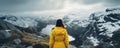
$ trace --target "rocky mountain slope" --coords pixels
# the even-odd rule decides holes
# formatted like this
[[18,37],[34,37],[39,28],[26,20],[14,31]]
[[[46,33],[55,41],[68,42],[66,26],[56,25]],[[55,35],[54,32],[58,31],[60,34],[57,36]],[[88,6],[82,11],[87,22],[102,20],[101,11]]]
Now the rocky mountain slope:
[[6,18],[2,17],[0,19],[0,48],[40,48],[38,47],[43,48],[47,48],[50,46],[48,44],[49,36],[41,33],[38,34],[37,32],[33,32],[33,30],[28,28],[26,28],[19,26],[16,25],[11,23],[4,20]]
[[[84,30],[86,30],[84,34],[83,35],[83,36],[80,35],[79,38],[84,40],[81,41],[83,42],[81,46],[87,46],[85,45],[89,46],[87,45],[94,46],[96,48],[119,48],[120,47],[119,44],[120,44],[119,41],[120,41],[119,38],[120,36],[119,35],[120,31],[119,33],[120,25],[120,9],[118,8],[113,8],[109,9],[104,10],[106,11],[101,12],[97,12],[90,15],[90,23],[86,29]],[[82,36],[84,38],[81,38]]]

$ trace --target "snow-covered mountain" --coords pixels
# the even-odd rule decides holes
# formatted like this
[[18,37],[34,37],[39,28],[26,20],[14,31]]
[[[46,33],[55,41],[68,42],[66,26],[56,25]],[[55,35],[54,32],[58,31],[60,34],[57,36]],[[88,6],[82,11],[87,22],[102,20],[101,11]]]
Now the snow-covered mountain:
[[25,29],[30,29],[32,31],[36,32],[40,32],[42,28],[46,26],[46,22],[45,22],[42,20],[36,17],[30,16],[21,16],[7,15],[2,15],[1,14],[0,19],[6,22],[8,22],[16,26],[18,26]]
[[[91,15],[91,20],[92,20],[92,22],[95,22],[96,23],[96,26],[97,28],[96,29],[98,29],[99,32],[102,32],[102,33],[100,33],[99,35],[105,35],[109,37],[112,37],[113,36],[113,32],[117,30],[120,29],[119,25],[120,26],[120,9],[106,9],[106,11],[103,12],[94,13]],[[104,33],[103,33],[104,32]]]
[[[86,16],[85,18],[80,16],[81,15],[77,12],[74,12],[62,15],[62,18],[65,23],[64,23],[68,31],[68,35],[69,33],[70,37],[73,37],[70,39],[74,39],[69,43],[73,46],[73,45],[77,47],[77,48],[81,47],[80,48],[90,47],[95,48],[119,48],[120,41],[119,36],[120,38],[120,29],[119,31],[120,27],[120,8],[110,8],[109,10],[109,8],[104,11],[92,13],[88,18]],[[39,32],[49,35],[49,34],[51,30],[54,26],[56,21],[56,16],[55,16],[52,14],[48,15],[42,14],[39,16],[21,16],[5,15],[1,15],[0,18],[4,23],[4,21],[11,24],[13,24],[11,25],[17,27],[17,29],[19,29],[23,31],[24,30],[26,32],[39,33]],[[2,25],[1,23],[0,25],[4,27],[3,23]]]
[[26,28],[31,27],[33,27],[37,25],[37,23],[34,18],[28,17],[23,17],[10,15],[5,15],[0,17],[4,19],[3,20],[13,24],[18,26]]
[[[84,34],[84,35],[86,39],[87,40],[83,42],[82,46],[83,45],[91,45],[91,44],[92,42],[92,45],[97,47],[95,48],[119,48],[119,46],[120,48],[119,43],[120,45],[119,40],[120,42],[119,38],[120,36],[117,36],[119,35],[120,23],[120,8],[113,8],[109,9],[104,10],[106,11],[101,12],[97,12],[90,15],[90,24],[88,25],[88,29],[87,30]],[[88,41],[86,42],[91,42],[91,43],[87,43],[85,42]],[[117,32],[119,34],[116,35]]]

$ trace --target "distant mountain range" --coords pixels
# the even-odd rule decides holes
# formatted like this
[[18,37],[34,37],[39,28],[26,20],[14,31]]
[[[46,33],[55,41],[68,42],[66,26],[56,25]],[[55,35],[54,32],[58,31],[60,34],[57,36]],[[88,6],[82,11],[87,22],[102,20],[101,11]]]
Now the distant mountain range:
[[[79,15],[78,13],[77,17],[75,14],[68,14],[63,17],[63,19],[64,21],[69,34],[70,35],[74,37],[76,39],[73,41],[69,43],[77,47],[78,48],[92,47],[95,48],[119,48],[120,46],[119,47],[120,41],[120,29],[119,31],[120,27],[120,8],[110,8],[108,9],[104,10],[106,11],[92,13],[89,17],[90,18],[86,18],[82,20],[80,20]],[[0,39],[4,39],[8,39],[10,35],[6,36],[4,32],[3,34],[3,31],[7,33],[7,34],[11,34],[8,31],[12,30],[15,31],[20,34],[24,32],[36,34],[40,34],[47,25],[54,25],[56,20],[54,19],[52,19],[48,17],[47,18],[43,16],[42,16],[39,18],[31,16],[22,16],[6,15],[1,15],[0,18],[0,33],[5,35],[3,35],[3,36],[1,35],[0,34]],[[54,26],[50,26],[51,29]],[[5,37],[4,38],[2,37],[4,36]]]

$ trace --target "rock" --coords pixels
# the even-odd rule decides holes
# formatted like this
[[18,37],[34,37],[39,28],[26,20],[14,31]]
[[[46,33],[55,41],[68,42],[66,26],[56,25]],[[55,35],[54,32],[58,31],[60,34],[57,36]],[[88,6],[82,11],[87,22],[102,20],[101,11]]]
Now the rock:
[[32,47],[34,48],[44,48],[46,47],[41,45],[37,44]]
[[21,40],[19,39],[15,39],[13,40],[16,45],[20,44],[21,42]]
[[14,47],[6,46],[0,46],[0,48],[12,48]]
[[28,48],[33,48],[33,46],[27,46],[29,47],[25,47]]
[[9,32],[4,30],[0,30],[0,39],[6,39],[10,37],[11,36],[11,32],[10,34]]

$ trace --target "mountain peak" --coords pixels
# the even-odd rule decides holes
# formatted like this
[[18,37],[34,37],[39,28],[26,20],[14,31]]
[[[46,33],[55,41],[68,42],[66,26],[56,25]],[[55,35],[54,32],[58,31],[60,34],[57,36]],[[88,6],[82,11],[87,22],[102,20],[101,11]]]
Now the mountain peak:
[[107,8],[106,11],[107,12],[116,10],[120,10],[120,8]]

